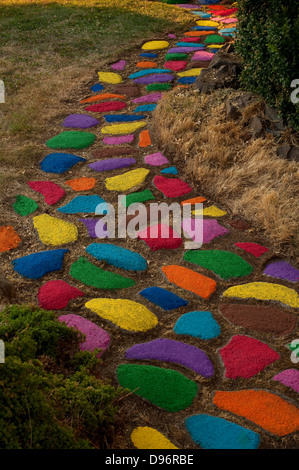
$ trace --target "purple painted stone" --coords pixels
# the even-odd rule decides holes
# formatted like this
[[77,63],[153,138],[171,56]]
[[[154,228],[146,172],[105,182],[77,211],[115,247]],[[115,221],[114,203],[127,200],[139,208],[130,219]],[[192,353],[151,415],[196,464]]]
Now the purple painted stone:
[[199,45],[200,46],[192,47],[178,47],[170,48],[167,52],[167,54],[174,53],[187,53],[194,52],[198,50],[203,50],[205,46]]
[[88,231],[90,237],[93,238],[100,238],[100,239],[109,237],[109,235],[107,231],[107,224],[100,219],[95,219],[87,218],[85,219],[79,219],[80,222],[84,223]]
[[115,70],[121,71],[124,70],[125,67],[127,62],[125,61],[127,60],[119,60],[119,61],[111,65],[111,68]]
[[134,139],[134,135],[130,134],[129,135],[125,135],[117,137],[109,136],[105,136],[103,140],[103,143],[109,145],[120,145],[126,143],[132,143]]
[[[155,75],[151,75],[138,78],[133,80],[135,83],[142,84],[162,83],[167,82],[175,80],[174,79],[173,75],[169,74],[153,74]],[[184,51],[179,51],[182,52]]]
[[178,7],[186,9],[199,10],[201,9],[201,6],[198,4],[177,4]]
[[272,379],[281,383],[286,386],[291,388],[297,392],[298,394],[299,392],[299,370],[295,369],[287,369],[276,375],[272,378]]
[[103,329],[98,326],[92,322],[78,315],[73,314],[61,315],[58,320],[66,323],[68,327],[72,327],[78,330],[86,336],[86,338],[84,342],[80,344],[80,349],[84,351],[93,351],[96,349],[100,349],[102,350],[98,355],[99,358],[103,353],[109,346],[110,342],[110,337],[108,333]]
[[[208,243],[218,236],[226,235],[230,231],[219,224],[217,220],[213,219],[202,219],[203,227],[203,243]],[[182,222],[182,228],[191,239],[195,240],[194,230],[195,228],[195,219],[186,218]],[[198,237],[198,234],[195,236]]]
[[149,94],[133,99],[132,102],[135,103],[154,102],[155,102],[159,101],[162,97],[162,93],[151,93],[153,94]]
[[80,128],[84,129],[96,126],[99,122],[97,119],[88,115],[80,114],[70,114],[64,121],[62,125],[64,127]]
[[175,39],[177,36],[174,34],[170,33],[169,35],[168,33],[168,38],[173,39]]
[[145,156],[145,162],[150,165],[155,166],[159,166],[164,165],[169,163],[168,159],[160,152],[159,152]]
[[270,263],[266,268],[263,273],[269,276],[293,282],[295,282],[299,281],[299,270],[295,268],[289,263],[285,261],[281,260],[282,261],[278,261]]
[[136,163],[136,159],[131,157],[126,157],[124,158],[110,158],[102,160],[92,163],[88,165],[91,169],[98,171],[102,171],[113,170],[123,168],[125,168],[132,165]]
[[126,351],[126,355],[127,359],[153,360],[157,360],[176,363],[182,365],[207,378],[212,376],[214,373],[214,368],[212,363],[204,351],[194,346],[174,340],[160,338],[149,342],[135,345]]
[[216,54],[205,51],[196,51],[191,60],[194,61],[211,61],[215,55]]

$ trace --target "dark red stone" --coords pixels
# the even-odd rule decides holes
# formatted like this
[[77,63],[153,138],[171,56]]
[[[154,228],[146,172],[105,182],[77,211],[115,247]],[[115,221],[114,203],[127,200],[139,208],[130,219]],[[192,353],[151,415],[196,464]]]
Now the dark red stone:
[[121,147],[111,147],[103,148],[93,151],[92,154],[95,158],[104,158],[117,156],[132,155],[138,155],[140,150],[133,147],[127,146],[123,146]]

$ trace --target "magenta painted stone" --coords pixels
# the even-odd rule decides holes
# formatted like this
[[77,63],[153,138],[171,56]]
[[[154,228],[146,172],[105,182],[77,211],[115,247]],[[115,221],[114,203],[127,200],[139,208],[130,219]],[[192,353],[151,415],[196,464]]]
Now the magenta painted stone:
[[[208,243],[218,236],[226,235],[230,231],[221,225],[220,225],[218,221],[214,219],[202,219],[203,235],[203,244]],[[191,239],[195,241],[199,239],[199,234],[194,234],[195,226],[195,219],[186,218],[182,222],[182,227],[184,231]]]
[[88,231],[89,236],[92,238],[100,238],[100,239],[109,237],[109,235],[107,231],[107,223],[104,222],[100,219],[94,219],[89,218],[85,219],[77,219],[81,222],[84,223]]
[[194,43],[199,42],[199,39],[201,38],[197,37],[184,37],[183,40],[183,42],[190,42]]
[[263,273],[266,275],[277,278],[290,281],[295,282],[299,281],[299,270],[295,268],[289,263],[285,261],[281,260],[282,261],[278,261],[270,263],[266,268]]
[[137,238],[143,240],[149,247],[152,251],[156,251],[162,249],[177,249],[182,245],[183,241],[179,234],[171,227],[166,224],[162,223],[160,224],[152,225],[142,230],[137,234]]
[[126,135],[117,137],[109,136],[105,136],[103,140],[103,143],[109,145],[120,145],[126,143],[132,143],[134,139],[134,135],[130,134],[128,135]]
[[197,51],[193,56],[191,60],[194,61],[211,61],[215,55],[216,54],[205,51]]
[[135,103],[147,103],[156,102],[162,99],[162,93],[152,93],[133,99],[132,102]]
[[111,67],[113,70],[117,70],[120,71],[124,70],[125,67],[127,62],[125,61],[127,60],[119,60],[119,61],[111,65]]
[[136,163],[136,159],[132,157],[125,157],[123,158],[110,158],[102,160],[89,164],[88,166],[92,169],[96,171],[102,171],[113,170],[123,168],[125,168],[132,165]]
[[170,48],[167,52],[168,54],[173,53],[189,53],[194,52],[198,50],[203,50],[204,48],[204,46],[200,45],[196,47],[178,47]]
[[173,39],[175,39],[177,36],[174,34],[170,33],[169,35],[168,33],[168,38]]
[[67,326],[78,330],[86,336],[86,338],[84,342],[80,344],[80,349],[84,351],[93,351],[96,349],[100,349],[103,350],[99,352],[98,357],[100,357],[103,353],[110,345],[110,337],[108,333],[103,329],[98,326],[92,322],[78,315],[72,314],[68,314],[59,317],[58,320],[67,324]]
[[157,189],[163,193],[165,197],[179,197],[190,193],[193,189],[190,185],[178,178],[168,178],[160,175],[156,175],[153,182]]
[[27,183],[30,187],[33,190],[39,193],[40,193],[44,196],[46,204],[51,205],[52,205],[56,203],[64,197],[65,193],[65,191],[57,184],[53,182],[49,181],[31,181]]
[[299,392],[299,370],[295,369],[287,369],[276,375],[272,378],[272,379],[281,383],[286,386],[291,388],[297,392],[298,394]]
[[67,128],[81,128],[83,129],[93,127],[100,123],[99,122],[96,118],[93,117],[88,115],[78,114],[70,114],[64,121],[62,125]]
[[214,368],[212,363],[204,351],[194,346],[178,341],[160,338],[149,342],[135,345],[126,351],[126,355],[127,359],[152,360],[157,360],[176,363],[191,369],[198,374],[208,378],[214,375]]
[[169,163],[168,159],[160,152],[159,152],[145,156],[145,162],[150,165],[153,166],[159,166],[164,165]]
[[141,84],[147,85],[145,84],[160,83],[169,82],[174,80],[174,79],[173,75],[164,73],[166,74],[156,74],[142,77],[132,80],[136,83]]

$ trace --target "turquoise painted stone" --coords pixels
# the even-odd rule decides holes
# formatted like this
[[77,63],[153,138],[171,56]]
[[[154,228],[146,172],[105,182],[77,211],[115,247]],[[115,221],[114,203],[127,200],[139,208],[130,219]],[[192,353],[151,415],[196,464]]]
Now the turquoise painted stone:
[[171,174],[175,175],[178,174],[178,171],[176,167],[172,166],[173,167],[169,167],[162,170],[161,171],[162,174]]
[[164,69],[154,68],[153,69],[149,69],[141,70],[135,73],[131,74],[128,78],[133,79],[142,77],[148,75],[153,74],[168,73],[172,73],[172,71],[168,69]]
[[95,134],[87,132],[75,131],[65,131],[54,137],[48,140],[46,143],[47,146],[54,149],[65,149],[69,148],[76,149],[81,149],[85,148],[89,146],[94,142],[96,138]]
[[185,424],[187,429],[190,434],[193,441],[203,449],[258,449],[260,442],[260,438],[258,434],[248,429],[222,418],[217,417],[205,414],[201,414],[192,416],[186,419]]
[[193,311],[185,314],[180,317],[177,321],[174,327],[174,332],[181,335],[187,335],[198,338],[204,340],[208,340],[216,338],[220,335],[221,331],[220,326],[209,311]]
[[188,250],[185,254],[183,259],[190,262],[212,271],[223,279],[237,278],[247,276],[253,271],[253,267],[248,263],[244,259],[232,252],[219,250]]
[[122,269],[136,271],[145,271],[147,268],[147,262],[145,258],[138,253],[132,251],[128,249],[115,245],[107,243],[93,243],[86,248],[86,252],[93,256],[101,261],[105,261],[109,264]]
[[92,195],[90,196],[78,196],[73,199],[67,204],[57,209],[58,211],[69,214],[82,213],[96,213],[100,216],[99,212],[96,212],[96,209],[99,204],[105,204],[106,208],[102,210],[101,214],[107,214],[108,210],[106,203],[100,196],[96,195]]

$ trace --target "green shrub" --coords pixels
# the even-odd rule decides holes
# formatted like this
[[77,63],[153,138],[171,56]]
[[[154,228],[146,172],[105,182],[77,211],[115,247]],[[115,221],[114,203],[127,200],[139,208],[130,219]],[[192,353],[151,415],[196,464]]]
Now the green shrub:
[[242,75],[241,80],[244,87],[260,95],[270,104],[275,107],[288,124],[299,130],[299,110],[298,105],[292,103],[290,95],[292,91],[291,82],[295,79],[299,79],[299,56],[298,52],[299,36],[299,0],[239,0],[238,23],[238,33],[236,43],[237,51],[244,61],[245,69]]
[[98,379],[100,362],[95,353],[80,351],[79,346],[85,336],[55,319],[54,313],[25,306],[10,306],[0,313],[0,338],[5,342],[5,363],[0,365],[0,449],[66,449],[103,447],[102,442],[110,437],[117,411],[114,401],[124,392],[121,388],[117,389]]

